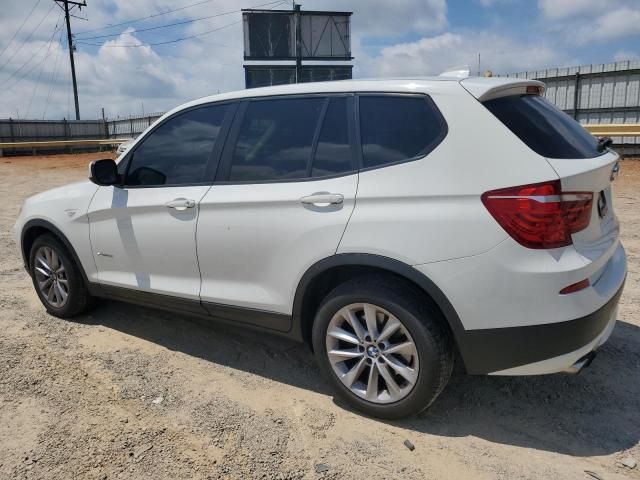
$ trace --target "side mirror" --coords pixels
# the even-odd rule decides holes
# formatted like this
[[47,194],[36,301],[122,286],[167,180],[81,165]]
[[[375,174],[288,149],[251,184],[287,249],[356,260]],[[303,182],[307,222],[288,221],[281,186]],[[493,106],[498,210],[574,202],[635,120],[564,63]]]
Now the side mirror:
[[117,165],[113,159],[102,159],[91,162],[90,167],[90,174],[89,179],[94,183],[101,186],[106,186],[118,184],[120,179],[117,169]]

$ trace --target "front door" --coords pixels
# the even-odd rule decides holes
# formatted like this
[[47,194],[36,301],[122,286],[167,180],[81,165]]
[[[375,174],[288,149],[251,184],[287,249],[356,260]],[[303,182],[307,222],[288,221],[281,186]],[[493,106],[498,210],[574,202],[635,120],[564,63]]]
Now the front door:
[[199,203],[209,189],[213,178],[212,163],[217,161],[220,136],[229,105],[209,105],[181,112],[169,118],[152,130],[134,146],[120,168],[124,177],[121,186],[100,187],[90,204],[89,215],[91,245],[97,268],[98,283],[131,291],[142,291],[194,300],[195,308],[199,308],[200,277],[195,242]]

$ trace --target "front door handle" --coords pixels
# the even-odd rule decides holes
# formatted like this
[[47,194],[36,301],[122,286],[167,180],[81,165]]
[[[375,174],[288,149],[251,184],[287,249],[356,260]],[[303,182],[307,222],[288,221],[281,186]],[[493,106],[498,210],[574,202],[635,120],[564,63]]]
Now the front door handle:
[[344,200],[343,195],[323,192],[319,193],[315,193],[311,195],[300,198],[300,202],[306,205],[323,206],[342,204]]
[[191,199],[181,198],[177,198],[173,200],[166,203],[165,204],[166,207],[181,211],[186,209],[195,207],[196,203],[195,201]]

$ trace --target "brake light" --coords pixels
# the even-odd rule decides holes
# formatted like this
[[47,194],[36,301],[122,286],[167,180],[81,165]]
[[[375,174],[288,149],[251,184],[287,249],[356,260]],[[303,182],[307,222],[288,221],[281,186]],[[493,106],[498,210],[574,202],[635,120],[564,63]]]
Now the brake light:
[[526,87],[526,93],[532,95],[541,95],[542,93],[542,88],[538,86],[532,85],[530,85]]
[[562,192],[560,180],[495,190],[484,193],[481,198],[483,203],[493,217],[511,237],[523,246],[534,249],[546,249],[562,247],[572,244],[571,234],[581,231],[589,225],[591,214],[593,196],[592,192]]

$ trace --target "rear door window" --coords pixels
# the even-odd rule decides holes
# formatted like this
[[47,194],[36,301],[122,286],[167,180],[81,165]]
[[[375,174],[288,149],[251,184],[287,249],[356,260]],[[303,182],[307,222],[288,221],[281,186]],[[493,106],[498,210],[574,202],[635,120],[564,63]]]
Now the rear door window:
[[317,144],[312,169],[312,176],[317,177],[341,174],[353,170],[352,161],[352,154],[349,136],[347,98],[343,97],[330,98]]
[[431,99],[423,95],[362,95],[359,100],[359,111],[363,168],[376,167],[400,162],[426,155],[438,145],[446,135],[447,127],[443,117]]
[[530,148],[537,153],[547,158],[566,159],[577,159],[592,158],[603,154],[598,149],[598,141],[578,123],[543,97],[536,95],[514,95],[489,100],[483,103],[497,118]]

